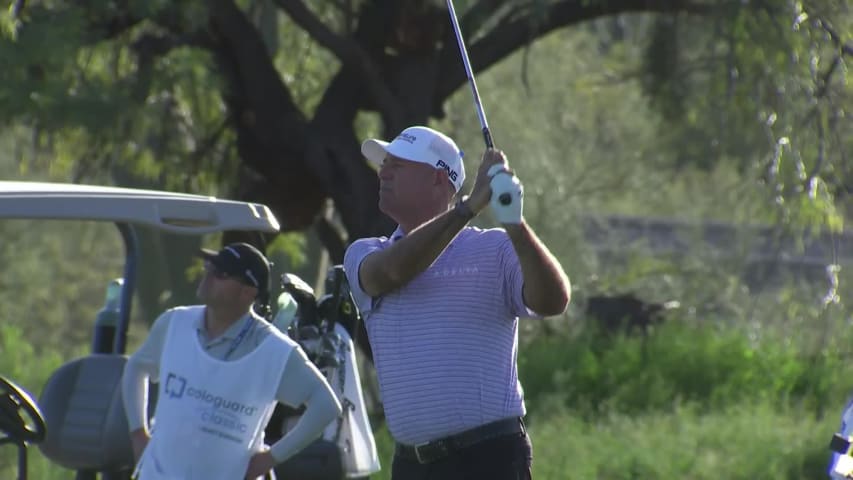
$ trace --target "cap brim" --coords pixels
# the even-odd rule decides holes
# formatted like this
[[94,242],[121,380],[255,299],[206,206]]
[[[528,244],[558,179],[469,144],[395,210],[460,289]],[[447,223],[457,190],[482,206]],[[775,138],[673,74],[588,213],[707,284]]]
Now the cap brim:
[[208,249],[201,248],[198,253],[198,256],[206,260],[211,260],[215,257],[217,256],[218,252]]
[[199,249],[198,256],[205,260],[210,262],[218,268],[223,268],[224,266],[218,260],[219,256],[217,251],[212,250],[208,249]]
[[369,162],[378,167],[381,166],[387,153],[387,147],[390,143],[377,139],[370,139],[363,142],[361,147],[361,151],[365,158],[367,158]]

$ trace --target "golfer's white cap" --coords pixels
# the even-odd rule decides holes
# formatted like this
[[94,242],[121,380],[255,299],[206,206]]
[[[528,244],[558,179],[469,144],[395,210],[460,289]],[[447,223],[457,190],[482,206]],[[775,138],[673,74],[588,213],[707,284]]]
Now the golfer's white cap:
[[364,141],[361,147],[362,154],[372,163],[380,167],[387,153],[402,159],[427,164],[446,171],[457,193],[461,188],[465,178],[465,173],[463,161],[463,153],[452,139],[442,133],[430,128],[422,126],[415,126],[404,129],[391,143],[374,138]]

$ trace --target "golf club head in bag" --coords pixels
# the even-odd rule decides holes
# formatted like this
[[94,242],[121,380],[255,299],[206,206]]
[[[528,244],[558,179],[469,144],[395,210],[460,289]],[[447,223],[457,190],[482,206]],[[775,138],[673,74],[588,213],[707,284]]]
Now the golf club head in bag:
[[281,277],[281,283],[283,291],[287,293],[292,297],[296,304],[296,312],[290,326],[298,329],[304,326],[311,325],[320,326],[320,320],[317,309],[317,301],[313,288],[296,275],[289,273],[284,273]]
[[299,306],[293,296],[288,291],[284,291],[277,297],[276,308],[276,312],[272,319],[272,323],[283,333],[287,333],[291,326],[295,322],[298,312]]
[[[340,324],[347,330],[351,337],[355,339],[361,317],[354,300],[342,265],[335,265],[328,270],[325,282],[325,290],[327,294],[320,300],[318,307],[323,317],[335,324]],[[331,324],[328,328],[333,329]]]
[[[375,442],[369,422],[351,335],[344,324],[356,327],[360,317],[351,295],[342,266],[329,268],[324,286],[326,293],[318,299],[310,286],[294,274],[282,274],[283,295],[290,295],[296,305],[296,312],[287,324],[286,334],[293,338],[326,378],[344,409],[341,415],[327,426],[321,437],[301,452],[276,468],[278,478],[342,479],[363,477],[377,472],[380,468]],[[273,442],[288,432],[298,421],[302,411],[278,404],[266,432],[269,443]],[[281,314],[277,312],[276,317],[287,323],[288,311]],[[287,298],[279,297],[279,306],[288,306]]]

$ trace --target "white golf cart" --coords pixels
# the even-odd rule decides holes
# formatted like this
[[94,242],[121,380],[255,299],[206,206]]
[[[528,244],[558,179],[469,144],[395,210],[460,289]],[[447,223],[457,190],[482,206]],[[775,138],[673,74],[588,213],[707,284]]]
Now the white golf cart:
[[[122,278],[110,286],[116,298],[116,322],[95,325],[91,354],[64,364],[51,375],[37,401],[0,372],[0,445],[10,444],[18,447],[18,475],[21,480],[27,478],[27,445],[37,445],[49,460],[73,471],[77,480],[102,479],[108,480],[129,479],[134,466],[121,394],[120,380],[126,360],[126,345],[131,306],[139,257],[135,227],[144,226],[178,234],[197,235],[227,231],[277,232],[280,224],[265,205],[170,192],[65,184],[0,181],[0,219],[42,219],[103,221],[115,223],[123,239],[126,256]],[[310,354],[324,346],[325,357],[315,356],[347,409],[342,417],[327,428],[322,437],[283,466],[290,471],[303,471],[307,478],[337,479],[363,477],[380,470],[374,440],[368,422],[355,362],[346,362],[353,348],[349,332],[328,322],[318,322],[321,328],[331,328],[334,335],[322,331],[320,337],[296,338]],[[277,319],[288,318],[281,328],[298,337],[299,331],[291,326],[307,323],[304,315],[294,316],[281,311]],[[266,431],[286,432],[285,421],[292,422],[294,411],[271,423]],[[319,348],[317,338],[326,340]],[[285,276],[292,285],[293,276]]]

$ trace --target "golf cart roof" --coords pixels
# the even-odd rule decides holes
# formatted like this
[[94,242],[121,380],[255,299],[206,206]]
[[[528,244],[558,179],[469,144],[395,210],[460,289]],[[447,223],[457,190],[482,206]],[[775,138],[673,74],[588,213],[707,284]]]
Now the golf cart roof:
[[273,233],[279,231],[279,223],[268,207],[262,204],[225,200],[207,196],[148,190],[60,183],[0,181],[0,218],[113,221],[120,223],[141,224],[176,233],[200,234],[230,230],[259,231]]

